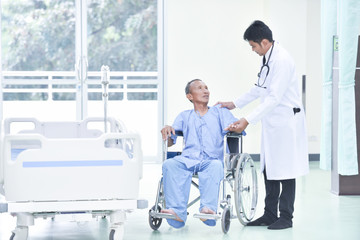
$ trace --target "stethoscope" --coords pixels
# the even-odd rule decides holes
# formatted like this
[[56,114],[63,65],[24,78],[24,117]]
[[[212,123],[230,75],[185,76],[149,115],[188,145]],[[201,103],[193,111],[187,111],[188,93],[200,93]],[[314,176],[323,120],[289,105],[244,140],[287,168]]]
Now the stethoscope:
[[[267,76],[268,76],[270,69],[270,68],[268,64],[271,57],[275,42],[274,40],[270,51],[270,52],[269,56],[266,62],[265,61],[265,55],[263,58],[263,65],[262,65],[260,70],[258,74],[256,75],[258,76],[257,85],[255,82],[255,86],[259,87],[264,88],[266,89],[267,88],[262,86],[265,84]],[[260,80],[261,74],[264,69],[265,72],[265,70],[267,71],[264,79],[260,85]]]

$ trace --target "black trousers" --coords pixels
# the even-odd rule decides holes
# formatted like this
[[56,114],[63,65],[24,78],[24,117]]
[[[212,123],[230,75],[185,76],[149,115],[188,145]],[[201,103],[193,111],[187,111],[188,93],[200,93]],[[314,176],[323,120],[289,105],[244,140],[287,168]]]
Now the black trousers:
[[[268,180],[266,175],[266,171],[264,169],[265,189],[266,193],[265,200],[265,215],[273,219],[278,218],[278,209],[280,212],[280,217],[286,220],[291,222],[293,217],[295,197],[295,179],[277,180]],[[281,184],[281,189],[280,187]]]

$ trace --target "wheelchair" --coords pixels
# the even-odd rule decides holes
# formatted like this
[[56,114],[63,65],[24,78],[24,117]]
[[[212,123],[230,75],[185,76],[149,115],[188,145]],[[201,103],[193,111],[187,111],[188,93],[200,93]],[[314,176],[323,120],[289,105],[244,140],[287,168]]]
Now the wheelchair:
[[[229,231],[231,219],[238,219],[244,226],[254,218],[256,208],[258,195],[258,189],[256,168],[250,155],[242,152],[242,142],[243,134],[235,133],[227,133],[225,137],[224,146],[224,177],[220,184],[218,213],[214,214],[207,214],[197,213],[192,216],[196,218],[221,220],[221,225],[223,233],[227,233]],[[153,230],[157,230],[161,225],[163,218],[175,219],[174,215],[165,213],[161,213],[161,209],[166,209],[166,205],[163,187],[163,177],[161,177],[158,186],[155,204],[149,211],[148,221],[150,226]],[[176,155],[182,154],[180,152],[167,152],[167,141],[164,141],[163,161]],[[191,184],[198,189],[198,186],[196,173],[192,178]],[[193,205],[200,200],[199,196],[188,203],[187,208]],[[176,136],[182,136],[182,132],[176,131]],[[231,191],[228,190],[228,184]]]

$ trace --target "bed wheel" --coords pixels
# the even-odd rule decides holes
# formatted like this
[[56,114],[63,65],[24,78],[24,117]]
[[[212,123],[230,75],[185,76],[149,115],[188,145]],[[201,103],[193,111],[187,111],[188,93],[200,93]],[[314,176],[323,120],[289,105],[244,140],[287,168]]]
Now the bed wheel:
[[15,234],[16,233],[12,233],[11,238],[10,236],[10,240],[14,240]]
[[[155,211],[155,205],[154,205],[149,212],[149,223],[150,227],[154,230],[156,230],[160,227],[162,222],[162,218],[157,218],[153,217],[150,215],[150,211]],[[161,208],[160,206],[156,206],[158,207],[158,212],[161,212]]]
[[122,240],[123,238],[124,233],[124,229],[122,225],[121,227],[117,227],[116,229],[111,229],[109,236],[109,240]]
[[12,231],[12,235],[10,236],[10,240],[27,240],[28,236],[28,227],[20,226],[22,227],[16,227],[16,229]]
[[230,227],[231,215],[230,210],[228,206],[227,205],[224,209],[223,214],[222,212],[221,224],[223,233],[227,233],[228,232]]
[[109,240],[114,240],[115,230],[112,229],[110,232],[109,236]]

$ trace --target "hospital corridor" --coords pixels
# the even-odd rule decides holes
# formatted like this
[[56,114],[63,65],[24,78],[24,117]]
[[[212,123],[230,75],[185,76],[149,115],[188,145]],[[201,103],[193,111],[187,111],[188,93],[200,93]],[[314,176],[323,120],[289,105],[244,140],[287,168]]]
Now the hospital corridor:
[[354,0],[180,0],[0,0],[0,240],[274,240],[360,240],[360,0]]

